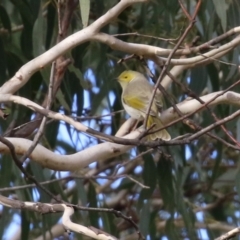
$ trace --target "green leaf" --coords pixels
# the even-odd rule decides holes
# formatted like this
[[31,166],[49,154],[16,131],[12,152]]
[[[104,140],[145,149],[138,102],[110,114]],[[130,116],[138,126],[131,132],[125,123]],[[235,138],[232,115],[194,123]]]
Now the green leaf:
[[76,184],[77,186],[78,198],[80,199],[83,206],[87,206],[87,202],[88,202],[87,198],[87,194],[85,189],[84,186],[84,180],[80,179],[75,179]]
[[32,58],[32,30],[34,22],[34,20],[35,20],[31,10],[30,6],[28,2],[23,0],[11,0],[11,2],[15,5],[16,9],[20,14],[21,15],[22,23],[24,26],[24,27],[21,33],[21,48],[24,54],[27,58]]
[[120,235],[119,234],[119,230],[118,232],[117,227],[114,222],[115,222],[115,218],[113,214],[105,213],[104,212],[100,213],[100,214],[103,224],[103,229],[107,232],[113,235],[114,236]]
[[1,212],[2,212],[0,228],[0,238],[3,239],[5,238],[3,237],[7,232],[9,229],[9,225],[12,223],[13,219],[13,215],[16,214],[16,211],[12,210],[8,211],[10,210],[6,207],[3,207]]
[[239,143],[240,141],[240,119],[238,118],[236,125],[237,129],[236,134],[236,138]]
[[0,57],[1,55],[0,60],[0,83],[4,83],[6,80],[7,75],[6,74],[6,66],[7,68],[6,61],[6,56],[4,48],[4,45],[2,40],[0,37]]
[[140,216],[139,228],[141,233],[146,237],[149,233],[149,229],[150,215],[150,206],[151,208],[150,200],[148,200],[143,203],[141,211]]
[[56,95],[57,98],[61,105],[62,106],[69,112],[71,112],[71,108],[68,104],[65,99],[65,96],[61,90],[62,89],[59,89]]
[[182,189],[180,188],[177,195],[177,200],[178,198],[177,205],[177,209],[181,215],[185,224],[186,229],[188,230],[188,234],[191,240],[195,238],[195,231],[194,227],[195,221],[195,217],[194,212],[193,212],[191,207],[185,201],[184,194],[183,196]]
[[235,176],[235,180],[236,188],[239,198],[240,196],[240,171],[238,166],[238,170]]
[[217,67],[212,63],[207,66],[208,75],[209,75],[212,87],[212,91],[218,91],[219,89],[219,73]]
[[162,158],[160,159],[159,160],[157,166],[157,174],[161,196],[165,205],[166,209],[172,213],[174,212],[175,204],[175,197],[174,184],[174,180],[172,174],[172,162],[169,160],[167,160]]
[[35,22],[33,28],[32,38],[33,40],[33,53],[34,57],[36,57],[40,55],[44,52],[45,52],[45,41],[46,35],[45,37],[46,22],[45,17],[44,19],[42,11],[40,11],[38,17]]
[[220,189],[225,186],[230,186],[230,184],[232,185],[236,179],[237,175],[238,177],[239,171],[238,169],[230,169],[228,170],[219,176],[213,185],[213,188],[216,189],[216,188]]
[[235,75],[237,74],[239,70],[238,69],[239,53],[239,48],[237,48],[233,51],[231,62],[231,66],[229,71],[228,69],[228,73],[225,79],[225,81],[227,81],[231,80],[234,76]]
[[207,72],[205,67],[199,66],[201,67],[196,67],[192,69],[191,68],[191,73],[190,77],[191,81],[190,82],[189,87],[192,91],[198,95],[200,95],[205,87],[208,80],[207,76]]
[[46,32],[46,43],[45,48],[48,49],[49,49],[53,40],[54,31],[56,31],[55,27],[56,19],[56,8],[54,7],[52,2],[49,4],[48,4],[46,20],[47,29]]
[[81,116],[82,114],[84,103],[84,90],[81,83],[80,82],[78,77],[76,74],[77,72],[80,73],[77,68],[72,68],[75,69],[75,70],[71,72],[67,71],[65,75],[66,81],[63,82],[63,87],[65,88],[60,88],[67,94],[65,97],[68,104],[72,106],[73,102],[76,101],[77,111],[77,116]]
[[74,73],[77,77],[80,83],[80,85],[84,88],[82,89],[87,89],[88,87],[88,85],[86,81],[84,81],[84,78],[82,72],[77,68],[73,65],[71,64],[69,67],[68,65],[68,69],[69,71]]
[[52,217],[49,217],[48,214],[44,215],[40,215],[38,216],[39,220],[39,224],[40,222],[42,225],[41,229],[40,227],[41,234],[42,239],[46,238],[47,239],[46,235],[50,233],[51,235],[51,228],[57,224],[61,219],[62,218],[62,214],[60,213],[56,213],[50,216]]
[[149,189],[143,188],[140,194],[140,195],[139,199],[140,203],[144,200],[150,198],[152,194],[155,189],[157,181],[157,175],[156,166],[153,159],[152,155],[150,153],[143,155],[144,163],[142,175],[144,183],[144,185],[149,187]]
[[90,6],[90,0],[79,0],[80,7],[81,17],[82,18],[83,28],[87,27],[89,18]]
[[21,213],[21,239],[29,239],[29,238],[30,222],[26,215],[26,212],[22,210]]
[[156,227],[156,218],[158,214],[158,212],[156,211],[152,211],[150,215],[149,226],[149,233],[151,238],[149,239],[155,239],[157,230]]
[[0,23],[2,23],[3,27],[9,31],[10,34],[11,32],[11,22],[7,12],[3,6],[1,4],[0,7]]
[[[95,189],[92,183],[89,183],[88,198],[89,207],[97,208],[97,197]],[[97,228],[98,228],[98,225],[99,215],[97,211],[89,211],[89,217],[91,225]]]
[[226,31],[227,27],[227,14],[226,9],[227,11],[228,6],[225,0],[213,0],[213,4],[214,2],[216,12],[221,21],[221,24],[223,28],[223,31]]
[[[33,13],[31,9],[28,1],[22,0],[11,0],[11,1],[15,6],[17,11],[19,11],[24,22],[27,22],[31,24],[33,23],[34,19]],[[37,1],[39,0],[35,0]]]
[[[217,183],[214,183],[216,179],[219,175],[220,174],[219,169],[220,164],[222,160],[222,153],[220,150],[215,161],[214,167],[213,167],[212,171],[212,175],[209,182],[209,188],[213,183],[214,185]],[[222,146],[222,143],[218,143],[217,146],[218,144],[219,150]]]
[[11,183],[12,175],[14,176],[14,174],[12,174],[13,162],[11,158],[11,156],[7,155],[2,155],[0,159],[0,167],[1,165],[0,172],[0,188],[9,187],[10,187]]
[[39,0],[28,0],[30,1],[29,6],[30,4],[31,12],[32,14],[34,19],[35,19],[36,21],[37,17],[39,17],[39,10],[41,13],[41,2],[43,1]]
[[172,240],[178,239],[178,233],[176,227],[174,223],[174,218],[173,217],[169,218],[166,222],[166,224],[165,229],[164,229],[169,239]]
[[10,76],[14,75],[19,68],[23,65],[23,61],[20,58],[15,52],[14,50],[13,52],[7,51],[6,54],[8,64],[7,65],[7,69],[9,73]]
[[[41,166],[38,164],[32,161],[30,163],[32,174],[38,182],[41,182],[46,180],[45,176],[44,175],[44,171],[40,170]],[[43,190],[39,189],[38,190],[40,194],[40,202],[48,202],[52,199],[51,198],[47,193],[46,194]]]
[[47,145],[51,147],[53,149],[57,146],[59,146],[59,142],[57,140],[57,136],[59,132],[60,122],[61,121],[55,121],[51,123],[46,126],[45,134],[46,138],[45,138],[47,142]]

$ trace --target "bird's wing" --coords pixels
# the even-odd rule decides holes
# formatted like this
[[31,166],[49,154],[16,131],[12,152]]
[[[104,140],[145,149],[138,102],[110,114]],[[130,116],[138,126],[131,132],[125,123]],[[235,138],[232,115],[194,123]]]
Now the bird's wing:
[[[139,81],[133,81],[129,83],[129,87],[125,89],[125,90],[122,95],[122,98],[125,104],[140,111],[145,114],[147,113],[148,106],[152,95],[153,87],[147,80],[143,79],[137,80]],[[158,116],[158,111],[156,102],[156,98],[155,98],[152,105],[150,113],[150,115],[154,116]]]
[[[124,94],[122,98],[125,104],[128,105],[128,106],[138,110],[145,114],[147,113],[147,111],[149,103],[149,96],[145,94],[141,94],[140,96],[134,96],[126,94]],[[150,115],[155,116],[157,116],[157,108],[155,102],[153,102],[150,113]]]

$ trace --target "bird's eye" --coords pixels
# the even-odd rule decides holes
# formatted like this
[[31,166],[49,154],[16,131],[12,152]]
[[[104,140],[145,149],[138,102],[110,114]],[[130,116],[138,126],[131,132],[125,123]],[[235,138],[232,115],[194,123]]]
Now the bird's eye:
[[129,77],[125,76],[124,78],[127,79]]

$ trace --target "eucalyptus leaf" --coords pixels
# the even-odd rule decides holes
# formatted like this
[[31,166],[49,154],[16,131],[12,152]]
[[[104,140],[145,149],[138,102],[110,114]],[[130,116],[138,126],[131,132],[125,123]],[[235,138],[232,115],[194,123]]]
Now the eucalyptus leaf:
[[228,5],[225,0],[213,0],[213,2],[215,6],[216,12],[221,21],[222,26],[224,31],[226,31],[227,25],[227,15],[226,11],[228,7]]
[[79,2],[81,14],[83,26],[83,28],[87,27],[89,19],[90,5],[90,0],[79,0]]

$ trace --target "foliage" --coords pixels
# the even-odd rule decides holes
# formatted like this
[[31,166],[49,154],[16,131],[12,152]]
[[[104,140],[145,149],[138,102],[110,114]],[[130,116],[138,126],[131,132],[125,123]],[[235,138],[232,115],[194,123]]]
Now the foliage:
[[[70,178],[45,185],[51,193],[70,203],[89,207],[114,209],[132,217],[139,227],[140,232],[148,239],[214,239],[238,225],[239,219],[239,150],[235,150],[208,135],[204,134],[194,141],[173,146],[163,146],[153,149],[143,146],[135,147],[123,154],[99,163],[96,151],[96,162],[75,173],[78,178]],[[124,59],[130,55],[123,51],[115,50],[100,41],[92,40],[76,46],[57,59],[54,81],[53,100],[50,110],[75,117],[83,124],[108,135],[114,135],[128,117],[124,112],[117,112],[122,109],[120,87],[114,79],[125,69],[133,69],[145,73],[147,65],[157,79],[162,70],[162,66],[158,65],[150,58],[133,57],[128,60]],[[1,0],[0,8],[0,87],[12,77],[22,66],[41,54],[47,51],[67,37],[93,22],[119,2],[108,0],[102,1],[92,0],[89,7],[87,1],[68,0],[64,1],[47,0]],[[169,49],[173,48],[189,23],[177,0],[153,0],[145,3],[137,3],[128,7],[112,22],[103,28],[101,32],[113,35],[125,42],[143,44]],[[165,98],[164,110],[187,98],[187,87],[198,96],[226,89],[237,81],[239,77],[238,65],[240,48],[237,46],[219,60],[215,60],[208,64],[184,69],[177,78],[182,87],[173,82],[167,90],[169,98]],[[240,25],[240,4],[238,0],[226,1],[211,0],[202,2],[194,25],[179,48],[187,48],[204,43]],[[9,238],[18,227],[22,231],[18,239],[39,239],[61,220],[62,214],[41,215],[30,211],[22,211],[1,207],[0,239]],[[79,152],[101,142],[100,140],[77,130],[69,123],[49,119],[40,143],[51,151],[67,155]],[[4,196],[25,201],[51,202],[51,198],[45,192],[34,187],[15,190],[10,188],[33,183],[23,176],[12,160],[12,156],[3,154],[0,159],[0,191]],[[42,115],[14,102],[6,102],[3,106],[10,115],[6,120],[0,119],[0,130],[3,136],[32,139],[37,132]],[[137,234],[132,225],[110,213],[91,211],[76,211],[72,220],[85,226],[93,226],[121,239],[137,239]],[[51,66],[39,66],[39,69],[22,88],[14,94],[28,99],[46,108]],[[220,119],[229,116],[237,110],[236,106],[229,104],[220,104],[210,109],[206,109],[189,117],[203,128],[215,122],[211,111]],[[57,179],[70,174],[45,168],[27,158],[23,167],[40,182]],[[234,145],[229,136],[240,140],[240,121],[236,118],[224,125],[228,134],[219,127],[212,129],[211,133]],[[195,131],[181,121],[168,128],[172,138],[185,134],[191,134]],[[196,6],[196,1],[185,0],[184,5],[189,13],[193,14]],[[81,235],[74,233],[69,239],[86,239]],[[231,91],[239,92],[240,88],[237,84]],[[63,240],[64,232],[54,238]],[[221,44],[229,41],[234,37],[227,37]],[[109,116],[99,118],[92,118],[106,114]],[[144,189],[142,185],[150,187]]]

